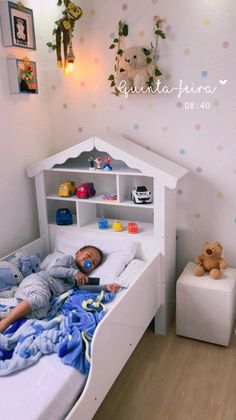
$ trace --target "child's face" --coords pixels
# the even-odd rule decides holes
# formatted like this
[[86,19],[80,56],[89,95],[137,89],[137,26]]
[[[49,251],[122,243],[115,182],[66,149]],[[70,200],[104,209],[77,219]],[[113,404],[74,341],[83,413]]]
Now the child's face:
[[[99,265],[101,258],[100,254],[99,253],[96,249],[89,247],[81,251],[79,250],[78,250],[75,255],[76,263],[81,271],[84,273],[89,273]],[[86,260],[90,260],[91,264],[91,266],[89,269],[85,268],[83,264],[85,261]]]

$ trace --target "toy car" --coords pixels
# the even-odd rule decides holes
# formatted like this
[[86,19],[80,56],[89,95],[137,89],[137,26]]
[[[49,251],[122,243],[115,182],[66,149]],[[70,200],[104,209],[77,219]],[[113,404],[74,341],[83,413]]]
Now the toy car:
[[75,184],[74,182],[65,182],[59,185],[58,195],[64,197],[72,196],[76,193],[76,189]]
[[137,223],[135,222],[128,222],[127,229],[128,229],[128,233],[138,233],[139,229]]
[[100,218],[98,221],[98,225],[99,229],[108,229],[109,225],[108,224],[108,220],[105,218]]
[[123,224],[120,222],[122,221],[116,220],[114,221],[112,226],[113,230],[114,231],[118,232],[123,230]]
[[73,220],[71,211],[67,208],[58,208],[56,212],[56,221],[57,225],[69,225],[73,224]]
[[94,188],[94,186],[92,182],[88,182],[80,185],[77,189],[76,196],[81,199],[86,199],[94,196],[96,192]]
[[145,186],[138,186],[132,190],[131,196],[131,200],[133,200],[135,204],[142,204],[151,203],[152,201],[152,195],[150,190],[149,192]]

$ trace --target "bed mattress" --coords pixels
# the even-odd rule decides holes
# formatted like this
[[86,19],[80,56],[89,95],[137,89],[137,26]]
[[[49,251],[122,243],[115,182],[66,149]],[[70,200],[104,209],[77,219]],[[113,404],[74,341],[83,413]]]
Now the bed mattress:
[[[85,385],[86,377],[77,370],[69,366],[63,364],[56,354],[52,354],[43,357],[34,365],[17,373],[4,377],[0,377],[0,396],[1,418],[5,420],[58,420],[63,419],[70,410],[81,393]],[[118,279],[118,282],[124,287],[123,291],[118,294],[115,300],[106,305],[109,311],[112,309],[113,305],[117,305],[119,301],[124,295],[127,287],[131,286],[146,264],[142,261],[133,259]]]

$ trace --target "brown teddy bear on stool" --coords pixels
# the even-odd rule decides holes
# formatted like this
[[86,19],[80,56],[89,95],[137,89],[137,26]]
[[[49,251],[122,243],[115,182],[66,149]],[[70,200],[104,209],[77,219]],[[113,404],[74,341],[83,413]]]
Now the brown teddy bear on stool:
[[201,276],[207,271],[212,279],[219,279],[221,274],[221,269],[226,269],[228,264],[226,260],[221,257],[223,250],[222,245],[218,242],[213,243],[207,241],[202,250],[202,253],[194,259],[194,263],[198,265],[193,272],[197,276]]

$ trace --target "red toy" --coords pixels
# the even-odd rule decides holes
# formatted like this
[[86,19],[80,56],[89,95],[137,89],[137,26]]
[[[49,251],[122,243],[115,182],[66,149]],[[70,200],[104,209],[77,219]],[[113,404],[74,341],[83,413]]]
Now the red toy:
[[128,229],[128,233],[138,233],[139,230],[138,225],[136,222],[128,222],[127,229]]
[[87,182],[80,185],[77,189],[76,196],[81,199],[86,199],[94,196],[96,192],[94,188],[94,187],[93,183],[91,183]]

